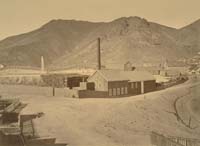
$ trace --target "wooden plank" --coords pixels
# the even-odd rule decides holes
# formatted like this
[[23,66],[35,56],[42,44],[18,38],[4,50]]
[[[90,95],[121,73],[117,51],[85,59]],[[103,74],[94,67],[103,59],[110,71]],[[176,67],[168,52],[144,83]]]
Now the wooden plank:
[[31,143],[34,144],[32,143],[37,144],[55,144],[56,138],[37,138],[35,139],[29,140],[28,143]]
[[177,146],[185,146],[181,144],[175,141],[174,141],[171,139],[163,135],[159,134],[155,132],[152,132],[150,136],[151,138],[151,144],[158,146],[172,146],[170,145]]
[[56,143],[56,138],[48,137],[39,137],[41,138],[30,139],[26,140],[26,144],[29,146],[65,146],[68,144],[64,143]]
[[12,103],[14,99],[0,99],[0,105],[1,103],[4,104],[11,104]]
[[28,104],[24,104],[20,103],[20,105],[16,107],[16,109],[12,112],[19,113],[20,113],[22,109],[26,107],[27,105]]
[[33,119],[37,118],[38,115],[36,114],[30,114],[28,115],[20,115],[20,122],[23,122],[21,123],[32,120]]
[[67,146],[67,144],[58,144],[60,143],[56,144],[29,144],[29,143],[26,145],[31,146]]
[[33,138],[34,134],[34,128],[32,124],[34,124],[30,121],[32,120],[24,122],[22,124],[22,134],[25,136],[32,136]]
[[18,100],[16,101],[15,101],[3,110],[5,111],[3,112],[10,112],[14,111],[17,107],[18,106],[21,104],[19,100]]
[[7,126],[9,127],[0,127],[0,131],[5,135],[20,135],[21,133],[21,131],[19,127],[13,127]]
[[[7,99],[0,99],[0,110],[3,110],[8,106],[11,104],[12,104],[13,100]],[[2,112],[3,111],[1,111],[1,112]]]
[[24,146],[26,146],[25,141],[23,135],[20,134],[19,136],[22,144]]
[[31,124],[33,133],[33,136],[35,136],[35,132],[33,120],[31,120]]

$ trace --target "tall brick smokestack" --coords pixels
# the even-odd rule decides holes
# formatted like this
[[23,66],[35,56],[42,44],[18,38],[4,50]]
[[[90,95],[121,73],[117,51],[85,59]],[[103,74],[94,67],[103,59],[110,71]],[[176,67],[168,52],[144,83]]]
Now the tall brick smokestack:
[[99,70],[101,70],[101,45],[100,47],[101,40],[102,39],[98,38],[97,43],[98,46],[96,47],[98,48],[97,53],[98,69]]

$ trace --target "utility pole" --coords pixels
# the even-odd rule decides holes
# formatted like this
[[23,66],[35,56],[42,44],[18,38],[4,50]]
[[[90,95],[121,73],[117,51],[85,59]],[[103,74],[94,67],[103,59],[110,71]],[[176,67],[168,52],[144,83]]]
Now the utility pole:
[[56,79],[54,75],[52,82],[52,95],[55,96],[55,91],[56,83]]
[[55,86],[53,84],[52,91],[53,89],[52,93],[53,91],[53,96],[55,96]]

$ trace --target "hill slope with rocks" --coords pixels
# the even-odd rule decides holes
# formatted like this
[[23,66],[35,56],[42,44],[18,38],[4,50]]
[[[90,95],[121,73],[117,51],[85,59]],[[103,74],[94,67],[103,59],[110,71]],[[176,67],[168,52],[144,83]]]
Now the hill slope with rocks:
[[124,64],[125,62],[130,61],[136,64],[147,62],[160,62],[164,59],[172,60],[176,60],[185,58],[189,58],[200,51],[199,45],[200,27],[200,21],[197,21],[192,24],[180,29],[176,29],[157,24],[138,17],[123,17],[107,23],[95,23],[83,21],[67,20],[53,20],[36,30],[29,33],[24,34],[7,38],[0,42],[0,64],[10,65],[33,66],[40,66],[40,56],[44,56],[45,60],[45,64],[51,67],[87,66],[96,67],[96,60],[97,45],[96,40],[99,36],[101,38],[102,58],[103,65],[110,67],[118,67]]

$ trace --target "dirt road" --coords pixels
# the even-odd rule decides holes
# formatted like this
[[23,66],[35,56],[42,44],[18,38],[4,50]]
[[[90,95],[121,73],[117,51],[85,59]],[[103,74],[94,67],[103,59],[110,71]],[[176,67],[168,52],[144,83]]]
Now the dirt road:
[[[37,94],[33,94],[37,91],[34,86],[34,92],[32,92],[30,85],[30,93],[18,87],[17,89],[11,86],[0,86],[0,92],[6,96],[17,94],[21,99],[24,102],[28,103],[28,106],[24,109],[23,113],[44,112],[45,114],[43,117],[35,121],[35,125],[37,132],[40,136],[52,136],[57,138],[58,142],[65,142],[70,144],[68,145],[79,146],[133,146],[144,146],[149,145],[149,139],[148,135],[150,131],[156,131],[156,132],[174,136],[195,138],[199,138],[200,132],[199,124],[196,129],[191,129],[186,127],[181,123],[177,119],[174,115],[169,113],[174,111],[173,105],[174,101],[178,96],[182,96],[188,93],[192,85],[200,83],[199,81],[194,83],[194,82],[189,81],[181,85],[175,86],[171,88],[156,92],[149,93],[144,95],[135,96],[123,98],[107,99],[73,99],[60,96],[55,97],[42,95],[38,93],[43,92],[38,88]],[[188,114],[180,108],[179,113],[180,111],[184,117],[184,113]],[[191,98],[188,95],[187,98]]]

